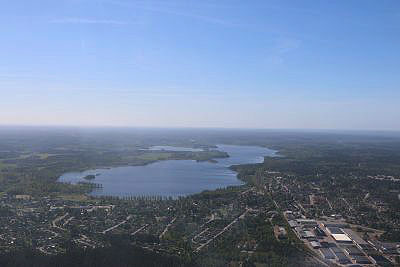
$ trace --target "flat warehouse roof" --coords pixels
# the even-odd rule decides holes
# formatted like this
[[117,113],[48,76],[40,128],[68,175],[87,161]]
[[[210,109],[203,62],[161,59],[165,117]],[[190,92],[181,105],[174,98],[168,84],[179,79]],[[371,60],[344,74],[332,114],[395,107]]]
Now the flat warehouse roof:
[[338,223],[324,223],[322,224],[326,227],[330,227],[345,228],[349,228],[349,225],[348,224]]
[[327,230],[332,234],[342,234],[344,233],[340,228],[336,227],[327,227]]
[[341,252],[342,253],[337,252],[339,253],[335,253],[336,257],[341,261],[344,261],[349,260],[347,256],[346,257],[345,253]]
[[355,246],[353,245],[351,246],[349,246],[345,248],[345,251],[347,251],[349,255],[363,255],[362,251]]
[[335,259],[335,256],[330,249],[326,248],[321,248],[320,251],[322,255],[323,255],[325,259]]
[[344,229],[343,231],[355,242],[360,245],[362,245],[369,244],[364,240],[356,233],[350,229]]
[[332,234],[332,236],[336,241],[347,242],[351,242],[352,240],[345,234]]

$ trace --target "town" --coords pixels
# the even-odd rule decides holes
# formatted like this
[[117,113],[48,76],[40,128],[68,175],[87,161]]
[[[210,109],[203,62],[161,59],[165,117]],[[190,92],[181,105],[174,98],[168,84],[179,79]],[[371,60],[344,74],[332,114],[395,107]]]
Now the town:
[[[154,197],[134,197],[122,199],[109,197],[77,199],[55,198],[50,197],[36,198],[29,195],[3,195],[1,199],[1,218],[2,232],[0,236],[0,246],[2,250],[13,250],[29,245],[46,254],[51,255],[65,252],[67,243],[71,242],[82,249],[92,249],[108,245],[107,235],[127,235],[132,243],[147,250],[179,256],[206,254],[220,246],[223,239],[236,235],[230,248],[237,252],[237,263],[262,252],[261,246],[264,241],[252,233],[242,233],[246,227],[256,229],[255,219],[269,227],[272,245],[282,244],[293,247],[306,255],[302,260],[311,264],[326,266],[348,266],[355,263],[361,266],[390,266],[399,262],[400,242],[383,242],[378,239],[385,232],[363,224],[363,214],[353,200],[337,195],[331,196],[319,183],[305,184],[291,176],[275,171],[266,170],[253,176],[258,182],[252,185],[216,190],[178,199]],[[375,199],[364,197],[365,202],[380,214],[383,219],[385,203]],[[393,227],[399,227],[398,221],[391,220]]]
[[[76,266],[88,262],[101,266],[110,266],[117,256],[121,259],[121,267],[127,262],[146,266],[328,266],[398,266],[400,261],[400,182],[400,148],[397,139],[375,139],[342,135],[329,135],[271,134],[254,132],[222,134],[205,132],[194,139],[192,132],[159,136],[152,133],[133,137],[117,132],[100,132],[98,136],[87,135],[83,138],[57,131],[46,138],[35,137],[33,143],[11,132],[0,140],[0,181],[1,189],[0,196],[0,264],[7,266],[54,266],[56,262],[64,262],[58,266]],[[136,194],[122,196],[95,194],[105,189],[101,181],[105,174],[100,174],[96,169],[110,170],[127,167],[146,166],[169,160],[190,162],[191,166],[200,167],[220,168],[237,182],[235,186],[228,186],[180,196],[167,196]],[[231,154],[218,150],[217,144],[240,147],[251,146],[263,151],[275,151],[250,164],[217,165],[230,159]],[[82,178],[76,184],[59,181],[59,177],[69,172]],[[182,147],[192,151],[148,150],[155,145]],[[191,179],[203,178],[201,172]],[[345,143],[337,144],[338,138]],[[131,181],[129,174],[123,174]]]

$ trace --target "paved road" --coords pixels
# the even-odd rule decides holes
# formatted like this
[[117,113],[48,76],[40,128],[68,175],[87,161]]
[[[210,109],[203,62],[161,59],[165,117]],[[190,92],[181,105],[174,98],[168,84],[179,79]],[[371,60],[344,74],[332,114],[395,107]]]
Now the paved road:
[[131,215],[127,216],[126,220],[123,221],[107,229],[102,232],[104,234],[114,229],[115,229],[124,224],[131,218]]
[[164,230],[159,236],[160,239],[163,237],[168,230],[170,226],[174,223],[177,218],[178,217],[176,217],[172,219],[170,223],[166,226]]
[[209,244],[211,242],[217,238],[221,235],[226,231],[234,224],[240,219],[238,218],[244,218],[244,217],[248,211],[247,209],[245,212],[235,219],[230,223],[226,226],[218,233],[213,237],[209,239],[206,243],[204,243],[198,247],[195,251],[198,252],[203,248]]

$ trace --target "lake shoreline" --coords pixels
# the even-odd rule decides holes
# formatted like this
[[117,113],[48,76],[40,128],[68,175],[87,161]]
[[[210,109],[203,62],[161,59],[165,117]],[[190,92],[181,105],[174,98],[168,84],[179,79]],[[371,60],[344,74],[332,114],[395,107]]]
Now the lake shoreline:
[[235,165],[255,164],[264,162],[264,157],[275,157],[278,151],[263,147],[253,146],[218,145],[218,150],[224,152],[233,157],[223,158],[219,158],[203,161],[198,161],[191,159],[171,159],[150,161],[143,164],[118,164],[106,166],[102,166],[65,173],[58,178],[57,182],[73,184],[82,181],[82,177],[100,172],[102,174],[99,179],[97,177],[89,182],[103,184],[103,189],[98,191],[94,190],[87,192],[87,196],[94,197],[109,196],[118,197],[137,196],[141,195],[148,196],[159,196],[164,197],[185,196],[197,194],[206,191],[210,191],[231,186],[242,186],[247,183],[238,176],[238,172],[231,168]]

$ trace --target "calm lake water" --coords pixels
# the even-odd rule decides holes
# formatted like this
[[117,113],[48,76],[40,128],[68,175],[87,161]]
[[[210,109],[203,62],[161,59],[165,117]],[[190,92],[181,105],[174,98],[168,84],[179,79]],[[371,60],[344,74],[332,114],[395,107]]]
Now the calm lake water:
[[[237,173],[229,169],[230,165],[252,163],[262,163],[264,156],[275,156],[275,151],[266,148],[249,146],[218,145],[218,150],[229,153],[230,158],[216,159],[218,163],[202,162],[198,162],[191,160],[171,160],[161,161],[143,166],[138,166],[116,167],[108,169],[98,169],[81,172],[73,172],[62,175],[59,179],[60,182],[67,182],[76,183],[80,181],[85,181],[84,176],[91,174],[99,174],[92,182],[103,184],[103,188],[90,193],[95,196],[105,195],[110,196],[141,196],[146,195],[169,196],[175,197],[198,193],[207,190],[211,190],[244,184],[236,178]],[[152,150],[175,150],[181,149],[188,152],[188,148],[182,148],[163,146],[151,147]]]

